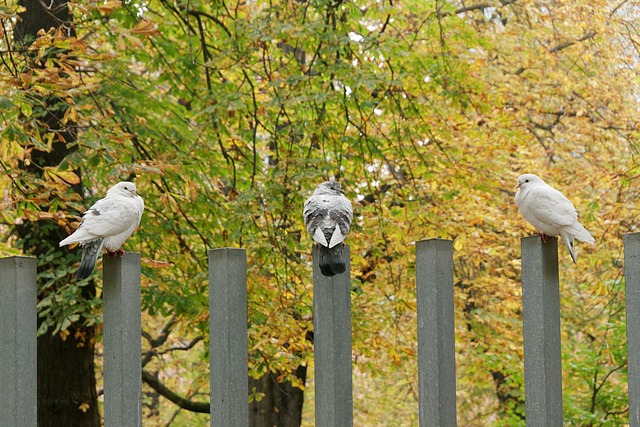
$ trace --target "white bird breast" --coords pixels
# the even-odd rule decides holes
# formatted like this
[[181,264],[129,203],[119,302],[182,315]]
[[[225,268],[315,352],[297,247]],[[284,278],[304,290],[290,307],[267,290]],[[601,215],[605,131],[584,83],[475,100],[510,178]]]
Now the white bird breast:
[[[109,210],[94,218],[96,229],[96,234],[101,234],[104,239],[103,246],[106,250],[114,251],[118,250],[133,233],[138,226],[140,222],[144,208],[144,202],[139,195],[134,197],[120,197]],[[103,233],[107,229],[115,230],[115,234]],[[104,230],[100,230],[103,226]]]

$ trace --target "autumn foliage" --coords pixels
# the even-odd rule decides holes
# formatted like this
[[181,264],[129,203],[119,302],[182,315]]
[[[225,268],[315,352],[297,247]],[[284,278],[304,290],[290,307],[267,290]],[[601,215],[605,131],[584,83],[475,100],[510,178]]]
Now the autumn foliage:
[[[582,1],[543,4],[526,0],[482,2],[287,0],[271,2],[224,2],[153,0],[142,5],[116,1],[69,3],[76,35],[46,28],[24,48],[12,43],[12,26],[24,11],[15,1],[1,7],[0,139],[1,254],[17,253],[18,243],[11,226],[28,221],[46,221],[69,233],[77,224],[79,212],[119,179],[134,179],[147,206],[140,228],[127,245],[143,255],[143,302],[150,328],[175,313],[177,333],[188,341],[207,334],[207,248],[234,246],[248,249],[250,370],[256,378],[273,371],[297,385],[304,386],[290,371],[313,362],[310,240],[302,221],[302,204],[321,180],[339,179],[354,205],[354,223],[347,242],[351,243],[355,425],[417,425],[417,359],[414,241],[435,237],[454,239],[458,418],[461,425],[524,425],[523,361],[519,239],[533,231],[519,215],[513,199],[517,175],[534,172],[568,196],[597,243],[593,247],[577,244],[578,265],[560,248],[565,422],[575,425],[618,424],[627,421],[622,234],[635,230],[638,184],[637,9],[626,2]],[[161,354],[147,367],[185,396],[207,395],[207,350],[196,342],[187,352]],[[44,100],[53,96],[66,106],[55,114],[79,136],[70,155],[37,176],[27,171],[34,152],[47,152],[65,133],[44,123]],[[60,331],[73,310],[62,310],[46,325]],[[67,188],[81,179],[86,191],[85,201]],[[151,415],[167,421],[174,409]],[[40,274],[55,275],[57,270],[44,265]],[[81,309],[95,314],[95,303],[86,303]],[[195,367],[181,371],[185,359]],[[67,249],[50,255],[61,259]]]

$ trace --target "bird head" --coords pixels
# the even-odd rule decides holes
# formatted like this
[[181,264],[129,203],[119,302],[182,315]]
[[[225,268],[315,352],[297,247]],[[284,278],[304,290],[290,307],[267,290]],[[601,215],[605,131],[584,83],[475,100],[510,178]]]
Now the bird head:
[[544,184],[544,181],[536,175],[532,174],[523,174],[517,179],[517,183],[516,188],[520,188],[524,189],[525,188],[531,184],[540,184],[540,183]]
[[135,197],[137,196],[137,189],[135,185],[131,182],[124,181],[118,183],[112,187],[107,191],[107,195],[115,195]]
[[341,190],[341,184],[337,181],[327,181],[322,183],[318,186],[314,192],[314,194],[344,194],[344,191]]

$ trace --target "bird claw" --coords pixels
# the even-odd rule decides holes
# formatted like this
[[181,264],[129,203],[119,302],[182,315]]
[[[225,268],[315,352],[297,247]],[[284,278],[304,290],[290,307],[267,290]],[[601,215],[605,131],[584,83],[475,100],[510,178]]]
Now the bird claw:
[[539,232],[535,232],[534,234],[536,235],[540,235],[543,242],[546,243],[548,238],[550,237],[548,236],[543,233]]
[[107,255],[114,256],[124,256],[124,252],[125,253],[123,249],[119,249],[115,251],[107,250],[106,251]]

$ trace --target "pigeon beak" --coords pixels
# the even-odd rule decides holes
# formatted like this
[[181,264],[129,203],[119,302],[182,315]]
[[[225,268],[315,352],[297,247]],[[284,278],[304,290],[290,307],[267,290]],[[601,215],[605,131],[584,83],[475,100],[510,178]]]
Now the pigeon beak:
[[515,188],[519,188],[521,185],[519,182],[515,187]]

